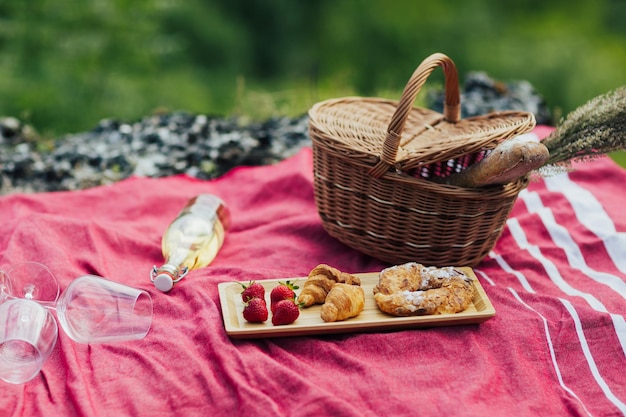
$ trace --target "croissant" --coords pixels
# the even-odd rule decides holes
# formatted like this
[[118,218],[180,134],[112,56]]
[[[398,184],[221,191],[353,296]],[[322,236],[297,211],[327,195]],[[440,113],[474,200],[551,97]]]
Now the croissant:
[[327,295],[335,283],[345,283],[351,285],[360,285],[361,283],[359,278],[344,272],[325,264],[320,264],[311,271],[308,276],[298,297],[298,303],[305,307],[315,304],[323,304]]
[[342,283],[337,283],[332,288],[328,294],[325,302],[321,308],[321,318],[326,322],[330,322],[339,321],[358,316],[364,308],[365,300],[365,293],[361,286]]

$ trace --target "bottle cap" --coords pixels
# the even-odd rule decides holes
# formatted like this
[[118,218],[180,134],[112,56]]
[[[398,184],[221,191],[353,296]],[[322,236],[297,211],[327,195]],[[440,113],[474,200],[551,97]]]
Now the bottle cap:
[[167,292],[171,290],[174,284],[174,282],[171,276],[167,274],[163,273],[161,273],[156,276],[153,281],[156,288],[162,292]]

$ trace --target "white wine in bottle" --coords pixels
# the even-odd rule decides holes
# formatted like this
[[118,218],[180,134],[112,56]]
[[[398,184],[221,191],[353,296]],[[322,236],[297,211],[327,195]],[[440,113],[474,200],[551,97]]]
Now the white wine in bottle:
[[220,198],[210,194],[201,194],[191,199],[168,227],[162,238],[162,253],[165,260],[164,264],[158,268],[154,265],[151,275],[151,280],[157,289],[166,293],[190,271],[207,266],[213,261],[224,242],[225,234],[230,222],[230,214],[228,208]]

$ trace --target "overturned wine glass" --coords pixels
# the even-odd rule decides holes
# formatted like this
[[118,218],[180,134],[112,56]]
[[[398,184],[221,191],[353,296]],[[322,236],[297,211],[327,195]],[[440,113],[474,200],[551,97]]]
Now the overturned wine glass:
[[25,262],[14,266],[6,271],[0,271],[0,330],[0,379],[6,382],[16,384],[24,383],[34,378],[39,372],[54,348],[58,335],[58,327],[51,312],[40,303],[54,304],[58,300],[59,290],[58,283],[53,273],[44,265],[34,262]]
[[152,300],[148,292],[121,284],[95,275],[86,275],[75,278],[59,296],[59,285],[55,276],[45,265],[35,262],[24,262],[0,273],[0,379],[12,383],[23,383],[35,377],[53,349],[57,339],[58,329],[51,312],[55,312],[61,327],[68,336],[76,342],[85,344],[119,342],[142,339],[147,335],[151,326],[153,311]]

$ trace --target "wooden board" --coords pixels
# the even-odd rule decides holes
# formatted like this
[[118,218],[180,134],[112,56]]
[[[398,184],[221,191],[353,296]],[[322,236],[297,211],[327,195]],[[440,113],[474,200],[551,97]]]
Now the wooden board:
[[[271,324],[271,315],[265,323],[248,323],[243,317],[243,303],[241,297],[242,286],[235,282],[226,282],[218,284],[218,288],[225,329],[228,335],[233,338],[256,338],[330,334],[356,332],[385,331],[414,328],[482,323],[495,315],[495,310],[471,268],[464,267],[460,269],[473,279],[477,291],[474,300],[465,311],[454,314],[449,314],[403,317],[392,316],[380,311],[375,303],[372,290],[378,281],[379,272],[352,274],[360,278],[365,292],[365,307],[359,316],[344,321],[327,323],[320,318],[321,304],[302,309],[299,318],[291,325],[275,326]],[[295,281],[300,288],[296,294],[302,289],[307,277],[258,280],[266,288],[266,299],[269,309],[269,294],[279,281]]]

